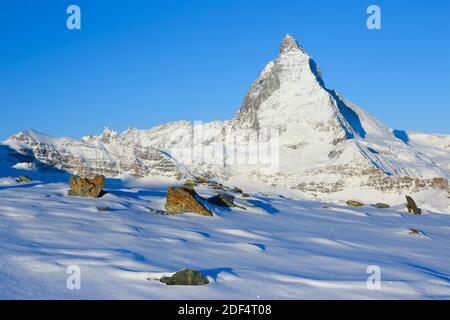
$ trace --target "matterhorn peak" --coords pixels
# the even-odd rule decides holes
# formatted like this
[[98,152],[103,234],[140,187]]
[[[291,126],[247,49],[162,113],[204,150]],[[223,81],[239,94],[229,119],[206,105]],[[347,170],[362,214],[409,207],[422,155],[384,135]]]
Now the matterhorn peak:
[[295,51],[299,51],[303,53],[306,53],[305,49],[301,46],[295,38],[289,34],[286,34],[282,41],[280,48],[280,53],[285,53]]

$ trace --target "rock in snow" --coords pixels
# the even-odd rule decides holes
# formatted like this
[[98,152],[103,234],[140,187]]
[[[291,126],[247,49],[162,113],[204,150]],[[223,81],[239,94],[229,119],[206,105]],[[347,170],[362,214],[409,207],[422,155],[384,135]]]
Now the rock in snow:
[[17,181],[21,183],[27,182],[31,182],[34,181],[30,178],[26,176],[19,176],[17,179]]
[[213,216],[210,210],[207,209],[200,201],[200,196],[192,189],[184,187],[169,187],[167,193],[165,208],[169,214],[178,214],[187,213],[191,212],[206,216]]
[[414,200],[410,196],[406,196],[407,203],[406,206],[409,213],[413,213],[417,215],[420,215],[422,212],[422,210],[418,208]]
[[209,280],[205,277],[198,271],[189,269],[184,269],[174,274],[173,276],[169,277],[164,277],[160,279],[161,282],[166,284],[169,285],[205,285],[209,284]]
[[236,207],[236,204],[234,204],[234,196],[231,195],[226,193],[221,192],[221,193],[208,199],[208,202],[215,205],[223,207]]
[[348,206],[356,207],[360,207],[365,206],[365,204],[359,201],[353,200],[349,200],[346,202]]
[[68,195],[75,196],[97,198],[102,196],[104,192],[103,190],[105,183],[105,176],[96,176],[91,179],[75,176],[70,176],[70,190],[68,190]]
[[390,205],[383,203],[377,203],[373,205],[376,208],[381,209],[385,209],[390,208]]

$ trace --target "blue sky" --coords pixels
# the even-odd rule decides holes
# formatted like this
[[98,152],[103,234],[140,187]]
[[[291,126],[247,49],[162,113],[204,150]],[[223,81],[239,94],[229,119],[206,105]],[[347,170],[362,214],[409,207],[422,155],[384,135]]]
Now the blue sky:
[[[376,116],[388,126],[398,129],[450,133],[450,90],[449,86],[450,64],[450,5],[448,1],[412,1],[256,0],[118,0],[114,1],[98,0],[17,0],[0,2],[0,139],[27,128],[33,128],[50,134],[77,137],[91,133],[97,134],[106,126],[124,131],[127,127],[148,128],[160,123],[175,120],[198,120],[229,119],[237,111],[248,88],[267,62],[278,55],[279,43],[286,32],[294,35],[313,57],[323,72],[325,83]],[[82,12],[82,31],[69,31],[66,27],[66,8],[71,4],[80,5]],[[366,28],[366,8],[372,3],[382,8],[382,31],[371,31]]]

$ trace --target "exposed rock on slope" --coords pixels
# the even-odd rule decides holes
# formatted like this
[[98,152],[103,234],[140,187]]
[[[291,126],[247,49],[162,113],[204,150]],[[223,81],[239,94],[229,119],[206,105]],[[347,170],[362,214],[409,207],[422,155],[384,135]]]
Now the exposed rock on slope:
[[161,282],[170,285],[205,285],[209,284],[209,280],[205,277],[198,271],[190,269],[185,269],[176,273],[170,277],[164,277],[160,279]]
[[353,200],[349,200],[346,202],[348,206],[356,207],[360,207],[365,206],[365,204],[359,201]]
[[221,193],[208,199],[208,202],[215,205],[223,207],[236,207],[236,204],[234,204],[234,196],[231,195],[226,193],[221,192]]
[[213,216],[213,214],[202,204],[200,200],[200,196],[192,189],[183,187],[170,187],[168,189],[165,207],[166,211],[171,214],[181,214],[190,212],[195,213],[206,216]]
[[91,179],[75,176],[70,176],[70,190],[68,190],[68,195],[73,196],[87,197],[96,198],[101,197],[104,193],[103,189],[105,184],[105,176],[97,176]]
[[415,202],[410,196],[406,196],[407,203],[406,206],[409,213],[413,213],[417,215],[419,215],[423,212],[422,211],[420,208],[418,208]]

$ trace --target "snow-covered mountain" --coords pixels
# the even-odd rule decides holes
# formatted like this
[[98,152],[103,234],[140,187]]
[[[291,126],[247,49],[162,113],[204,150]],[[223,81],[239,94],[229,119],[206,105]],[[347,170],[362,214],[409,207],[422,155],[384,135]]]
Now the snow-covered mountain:
[[129,129],[121,133],[107,129],[99,136],[87,136],[80,140],[50,137],[32,130],[27,130],[13,136],[3,142],[4,156],[22,167],[47,166],[83,175],[102,174],[111,177],[127,174],[138,177],[161,176],[181,179],[191,175],[204,175],[220,180],[234,179],[259,182],[285,187],[318,197],[345,192],[351,189],[354,194],[363,194],[367,189],[385,193],[418,191],[432,188],[447,192],[450,175],[450,137],[415,133],[411,134],[389,129],[373,116],[347,100],[335,91],[326,88],[319,69],[307,52],[292,36],[288,35],[282,41],[279,57],[267,64],[259,77],[252,85],[239,111],[231,121],[204,123],[193,123],[182,121],[164,124],[148,130]]

